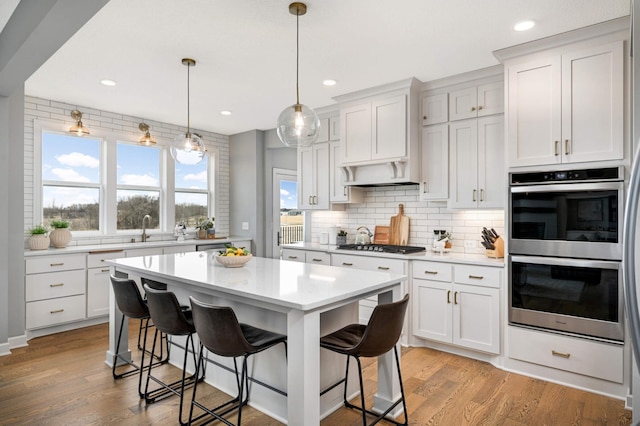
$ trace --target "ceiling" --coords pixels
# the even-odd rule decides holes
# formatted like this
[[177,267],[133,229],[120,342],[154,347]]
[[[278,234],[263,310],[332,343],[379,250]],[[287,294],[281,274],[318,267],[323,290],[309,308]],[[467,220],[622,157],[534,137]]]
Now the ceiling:
[[[191,124],[193,128],[232,135],[249,130],[274,128],[277,117],[283,108],[295,102],[296,54],[296,18],[288,12],[288,0],[111,0],[97,14],[28,79],[24,88],[28,95],[144,118],[186,126],[187,92],[187,68],[180,62],[185,56],[195,59],[198,65],[190,71],[191,97]],[[300,101],[313,108],[330,105],[334,96],[412,77],[428,81],[498,64],[491,51],[630,14],[630,0],[345,0],[307,0],[308,13],[300,18]],[[534,19],[538,24],[531,30],[520,34],[512,30],[513,23],[525,19]],[[0,9],[0,28],[12,10],[10,0]],[[101,86],[100,79],[116,80],[116,87]],[[337,86],[325,87],[321,82],[328,78],[337,80]],[[221,110],[232,110],[231,116],[220,115]]]

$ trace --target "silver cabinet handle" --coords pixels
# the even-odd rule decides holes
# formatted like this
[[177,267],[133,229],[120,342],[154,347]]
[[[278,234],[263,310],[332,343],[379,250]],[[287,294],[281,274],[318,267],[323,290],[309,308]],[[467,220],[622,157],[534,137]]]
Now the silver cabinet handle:
[[353,263],[345,262],[343,262],[342,265],[345,266],[353,266]]
[[51,314],[61,313],[64,312],[64,309],[60,309],[56,310],[50,311],[50,315]]
[[424,273],[426,274],[430,274],[435,275],[439,273],[437,271],[433,271],[425,270]]
[[65,264],[62,262],[58,262],[60,263],[51,263],[50,265],[51,267],[58,266],[62,266]]
[[477,190],[475,189],[473,189],[472,200],[474,202],[478,201],[476,199],[476,194]]
[[428,192],[428,188],[427,181],[424,181],[423,184],[423,193],[427,193]]
[[484,200],[484,190],[482,189],[480,189],[480,201],[483,202]]
[[315,262],[322,262],[322,259],[317,258],[313,258],[312,261]]
[[310,205],[314,204],[313,203],[312,200],[312,196],[309,196],[308,203]]
[[552,350],[552,355],[555,356],[561,357],[567,359],[570,357],[570,353],[566,353],[558,352],[554,350]]
[[554,155],[557,156],[559,155],[558,147],[559,143],[559,141],[554,141]]
[[449,289],[447,292],[447,304],[450,304],[451,302],[450,298],[451,292]]
[[569,149],[569,140],[567,139],[565,139],[565,155],[569,155],[570,154]]
[[471,279],[480,279],[480,280],[484,278],[483,276],[471,275],[467,276]]
[[50,284],[50,286],[51,288],[64,286],[64,283],[57,283],[53,284]]
[[291,256],[291,255],[287,257],[290,259],[296,259],[299,257],[295,256]]
[[457,300],[457,296],[458,292],[456,292],[458,291],[454,292],[454,304],[458,304]]
[[108,269],[102,269],[101,272],[105,273],[111,271]]
[[390,269],[389,267],[379,266],[378,267],[379,270],[384,270],[386,271]]

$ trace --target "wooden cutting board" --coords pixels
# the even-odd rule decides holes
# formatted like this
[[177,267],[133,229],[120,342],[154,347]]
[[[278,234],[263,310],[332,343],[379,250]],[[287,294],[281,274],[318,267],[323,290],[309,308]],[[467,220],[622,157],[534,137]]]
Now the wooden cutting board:
[[389,244],[394,245],[408,245],[409,231],[409,218],[404,215],[404,205],[399,203],[399,211],[398,215],[392,216],[390,222],[390,233]]
[[380,226],[376,225],[375,227],[373,244],[390,244],[390,226]]

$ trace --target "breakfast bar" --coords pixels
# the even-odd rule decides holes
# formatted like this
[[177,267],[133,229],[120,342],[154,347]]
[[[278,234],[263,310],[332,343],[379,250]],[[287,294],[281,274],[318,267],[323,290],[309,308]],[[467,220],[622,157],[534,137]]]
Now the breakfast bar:
[[[109,261],[112,274],[143,277],[166,283],[182,303],[188,304],[188,296],[204,301],[233,307],[241,321],[286,334],[288,338],[288,355],[274,351],[266,351],[253,365],[253,376],[287,393],[287,398],[258,386],[252,387],[249,404],[288,425],[317,425],[323,417],[341,406],[341,386],[320,397],[319,392],[344,373],[344,358],[320,350],[319,338],[349,323],[358,322],[358,300],[377,295],[379,303],[387,303],[401,299],[403,295],[402,282],[406,280],[406,275],[342,268],[255,257],[241,268],[228,268],[215,262],[215,255],[210,252],[193,252],[117,259]],[[392,353],[389,352],[378,359],[378,389],[374,399],[374,409],[383,411],[399,398],[400,390]],[[111,291],[110,302],[110,338],[107,363],[111,362],[121,318]],[[207,371],[207,382],[229,393],[233,393],[232,380],[225,378],[213,364]]]

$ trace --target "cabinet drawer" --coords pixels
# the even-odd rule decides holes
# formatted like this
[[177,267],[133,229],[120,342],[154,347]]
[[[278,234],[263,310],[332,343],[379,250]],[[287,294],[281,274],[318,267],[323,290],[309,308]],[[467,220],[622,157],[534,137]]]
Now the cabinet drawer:
[[451,282],[453,277],[452,270],[453,265],[446,263],[418,261],[414,261],[412,264],[412,275],[414,279],[426,279],[436,281]]
[[332,266],[349,267],[357,269],[362,269],[374,271],[388,272],[402,274],[407,274],[407,261],[396,259],[391,259],[380,257],[357,256],[333,254],[331,258],[331,262]]
[[501,282],[502,270],[498,268],[464,265],[455,265],[454,270],[455,282],[457,283],[482,286],[496,288],[500,288]]
[[305,262],[305,252],[301,250],[289,249],[283,249],[282,252],[282,260],[286,260],[300,262]]
[[29,258],[25,259],[25,273],[30,274],[60,271],[80,269],[84,269],[86,264],[86,254],[76,254],[74,255],[68,255],[48,256]]
[[80,295],[30,302],[26,303],[26,328],[31,329],[49,326],[61,323],[84,319],[86,310],[85,305],[85,295]]
[[330,265],[331,261],[330,254],[322,252],[313,251],[309,251],[305,253],[305,259],[306,263],[317,264]]
[[81,294],[85,294],[85,275],[84,270],[76,270],[72,271],[67,271],[42,274],[27,275],[25,279],[25,297],[27,302],[68,296]]
[[515,327],[509,327],[509,357],[515,359],[610,381],[618,383],[623,383],[623,346],[594,341]]
[[87,256],[87,268],[108,267],[104,262],[107,260],[118,258],[124,258],[125,256],[124,250],[119,250],[116,251],[90,252]]

